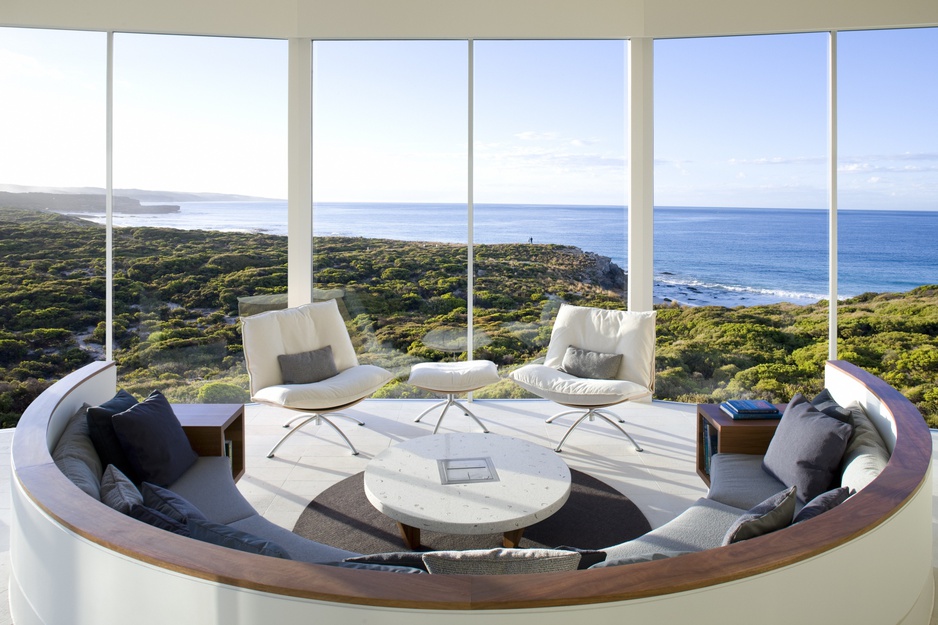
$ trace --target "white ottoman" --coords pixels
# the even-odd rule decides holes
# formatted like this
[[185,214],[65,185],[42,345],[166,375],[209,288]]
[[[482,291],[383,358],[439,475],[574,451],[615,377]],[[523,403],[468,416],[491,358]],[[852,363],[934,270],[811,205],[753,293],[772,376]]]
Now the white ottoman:
[[417,364],[412,367],[408,383],[422,389],[445,395],[445,400],[430,407],[416,418],[414,422],[419,422],[426,415],[442,405],[443,410],[433,432],[435,435],[449,407],[455,405],[460,408],[465,415],[473,419],[487,433],[487,429],[477,417],[469,411],[464,404],[457,401],[455,396],[460,393],[470,392],[499,381],[496,364],[487,360],[472,360],[474,361],[440,363],[430,362]]

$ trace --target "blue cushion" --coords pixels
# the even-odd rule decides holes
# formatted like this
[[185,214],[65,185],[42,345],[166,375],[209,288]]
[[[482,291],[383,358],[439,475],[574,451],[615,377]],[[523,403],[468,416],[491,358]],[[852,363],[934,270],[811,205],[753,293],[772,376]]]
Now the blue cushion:
[[104,466],[113,465],[136,484],[140,482],[128,460],[113,427],[112,420],[113,415],[124,411],[138,403],[135,397],[121,388],[114,397],[101,405],[89,408],[86,415],[89,435],[101,461]]
[[797,486],[798,499],[805,502],[830,489],[837,473],[853,429],[852,425],[826,415],[818,410],[800,394],[797,394],[787,406],[763,459],[763,469],[787,486]]
[[785,528],[792,524],[796,505],[796,485],[780,492],[768,498],[741,515],[730,527],[727,531],[722,544],[727,545],[753,538]]
[[128,515],[136,519],[158,528],[184,536],[189,536],[190,532],[187,526],[157,510],[148,507],[144,505],[134,505],[129,510]]
[[850,489],[847,487],[839,487],[821,494],[809,501],[795,517],[792,524],[796,524],[805,521],[831,509],[844,502],[850,495]]
[[116,510],[125,514],[129,514],[131,508],[136,505],[144,505],[144,499],[140,492],[130,479],[126,476],[114,465],[108,465],[103,474],[101,481],[101,501]]
[[226,525],[198,519],[190,518],[187,522],[191,537],[202,541],[246,552],[286,559],[290,559],[286,550],[273,542],[255,535],[235,529]]
[[197,461],[197,455],[193,450],[183,429],[166,398],[158,391],[153,391],[145,400],[112,417],[112,424],[123,449],[130,463],[141,480],[165,487],[173,483]]
[[816,397],[811,400],[812,405],[825,414],[847,423],[852,423],[852,416],[851,411],[843,407],[834,399],[829,390],[825,388]]
[[187,523],[188,519],[193,518],[205,520],[205,516],[197,507],[181,496],[169,490],[145,481],[140,488],[144,505],[157,510],[183,524]]

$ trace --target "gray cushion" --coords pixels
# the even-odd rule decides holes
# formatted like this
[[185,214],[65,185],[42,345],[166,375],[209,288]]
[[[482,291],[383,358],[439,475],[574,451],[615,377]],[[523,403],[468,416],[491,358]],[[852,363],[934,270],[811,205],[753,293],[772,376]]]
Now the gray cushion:
[[140,489],[144,504],[159,511],[184,524],[191,518],[207,520],[204,514],[195,506],[183,497],[169,490],[144,481]]
[[839,487],[821,494],[810,501],[796,515],[792,524],[796,524],[813,518],[833,508],[842,503],[850,496],[850,490],[846,487]]
[[882,472],[889,460],[890,454],[883,439],[861,406],[854,401],[846,407],[851,411],[854,428],[853,433],[848,443],[843,459],[842,465],[841,486],[845,486],[854,491],[859,491],[871,482]]
[[687,551],[666,551],[662,552],[652,552],[611,560],[607,559],[591,566],[588,568],[602,568],[632,564],[652,561],[666,559],[695,552]]
[[269,540],[274,542],[285,550],[293,560],[315,563],[326,563],[340,561],[363,554],[340,549],[319,543],[302,537],[282,527],[273,523],[257,514],[229,524],[229,526]]
[[179,478],[199,458],[191,446],[179,421],[165,397],[158,391],[153,391],[145,400],[112,417],[112,424],[130,463],[141,480],[167,487]]
[[130,479],[126,476],[114,465],[107,465],[101,480],[101,501],[110,507],[125,514],[129,514],[131,508],[136,505],[144,505],[143,496]]
[[728,529],[723,541],[724,546],[773,532],[791,525],[795,513],[796,493],[797,487],[793,486],[770,497],[752,508],[738,518],[736,522]]
[[850,411],[843,407],[834,399],[829,390],[825,388],[816,397],[811,400],[812,405],[823,413],[848,423],[852,423],[851,415]]
[[804,503],[831,488],[853,429],[851,425],[826,415],[818,410],[800,394],[796,394],[786,408],[764,457],[763,467],[767,472],[787,486],[797,486],[797,496]]
[[711,484],[707,497],[730,506],[747,510],[787,487],[787,486],[761,468],[763,456],[751,454],[734,454],[718,453],[711,457]]
[[319,563],[325,565],[334,567],[383,572],[410,574],[427,574],[427,571],[423,568],[389,565],[349,561],[347,560],[339,562]]
[[277,356],[281,371],[284,384],[305,384],[318,382],[336,376],[338,372],[330,345],[322,348],[306,352]]
[[699,551],[721,546],[727,530],[747,510],[726,505],[710,499],[700,498],[676,518],[636,539],[605,548],[608,562],[653,553],[693,551]]
[[392,566],[416,568],[426,571],[421,552],[402,551],[400,552],[386,552],[357,556],[343,559],[345,562],[386,566]]
[[257,512],[241,494],[232,478],[230,460],[223,456],[214,456],[210,457],[200,457],[194,465],[178,480],[169,486],[170,490],[184,498],[204,514],[207,519],[219,523],[229,524],[235,521],[257,514]]
[[103,473],[102,465],[92,442],[89,436],[86,415],[87,405],[83,405],[68,421],[52,453],[52,457],[57,467],[79,488],[96,499],[100,501],[100,480]]
[[564,354],[560,370],[577,377],[595,379],[616,379],[623,355],[597,352],[579,348],[570,345]]
[[289,559],[288,553],[281,547],[272,541],[231,527],[223,524],[214,523],[203,519],[189,518],[187,524],[191,538],[241,551],[285,559]]
[[177,534],[188,537],[190,534],[187,525],[182,523],[170,517],[159,511],[144,505],[133,505],[127,514],[133,518],[158,528]]
[[488,550],[446,551],[436,551],[423,554],[423,561],[429,573],[434,574],[485,575],[559,572],[576,570],[580,559],[580,554],[575,552],[546,549],[513,549],[497,548]]

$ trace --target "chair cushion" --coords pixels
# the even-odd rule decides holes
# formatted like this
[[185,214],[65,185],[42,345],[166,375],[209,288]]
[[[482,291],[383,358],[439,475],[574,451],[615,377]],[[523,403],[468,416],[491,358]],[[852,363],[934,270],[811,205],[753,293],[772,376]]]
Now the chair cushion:
[[331,347],[328,345],[320,349],[294,354],[287,354],[279,355],[278,359],[284,384],[304,384],[318,382],[332,377],[338,374]]
[[853,429],[852,425],[826,415],[818,410],[800,394],[796,394],[787,407],[770,442],[763,461],[763,469],[787,486],[797,486],[797,494],[799,501],[806,502],[831,488]]
[[739,517],[727,531],[723,541],[724,546],[773,532],[790,526],[794,517],[796,502],[796,485],[780,492],[768,498],[750,509]]
[[371,365],[358,365],[342,371],[338,375],[316,383],[297,385],[274,385],[261,389],[254,394],[252,400],[292,408],[308,410],[329,410],[352,403],[368,396],[383,385],[392,377],[391,373],[382,368]]
[[597,352],[572,346],[568,346],[559,369],[576,377],[595,379],[616,379],[622,360],[622,355]]
[[606,406],[649,395],[651,390],[636,383],[623,380],[600,380],[577,377],[549,366],[533,364],[524,366],[510,373],[509,377],[521,387],[541,397],[564,405],[575,406]]
[[196,462],[198,456],[192,448],[179,421],[165,397],[158,391],[153,391],[145,400],[112,417],[114,428],[129,461],[141,479],[161,486],[167,486],[175,481]]
[[486,360],[471,360],[473,361],[438,363],[434,362],[418,363],[411,368],[408,383],[423,389],[445,393],[457,393],[475,390],[499,381],[497,367],[493,362]]
[[582,349],[605,353],[624,354],[623,360],[616,378],[631,381],[649,389],[654,389],[655,334],[656,311],[637,312],[564,305],[559,308],[553,327],[544,365],[555,368],[560,367],[568,346],[573,345]]
[[331,347],[336,367],[339,372],[359,364],[349,333],[334,299],[281,310],[270,311],[242,318],[242,344],[253,394],[267,387],[284,384],[277,356],[320,349],[327,345]]

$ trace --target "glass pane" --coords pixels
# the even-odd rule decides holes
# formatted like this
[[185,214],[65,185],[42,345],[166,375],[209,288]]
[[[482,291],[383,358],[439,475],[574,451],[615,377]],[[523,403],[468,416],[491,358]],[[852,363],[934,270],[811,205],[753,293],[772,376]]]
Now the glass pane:
[[827,36],[823,34],[794,35],[659,41],[655,42],[655,202],[655,293],[659,306],[657,398],[709,402],[734,397],[757,397],[786,403],[795,392],[819,392],[827,349],[826,323],[827,261]]
[[[597,307],[626,308],[627,245],[625,118],[626,42],[620,41],[475,41],[474,78],[474,202],[476,357],[495,361],[503,372],[544,355],[557,308],[564,302]],[[476,393],[483,397],[523,396],[520,388],[506,380]]]
[[938,312],[938,244],[938,119],[934,103],[938,102],[938,28],[844,33],[839,34],[839,139],[839,291],[843,298],[838,313],[838,355],[882,377],[915,402],[932,427],[938,426]]
[[105,277],[105,230],[83,219],[91,211],[103,210],[105,174],[106,36],[102,33],[0,28],[0,203],[0,383],[0,426],[13,427],[26,406],[54,380],[104,355]]
[[465,360],[467,347],[468,212],[467,208],[468,66],[467,42],[413,41],[348,41],[314,43],[313,95],[314,299],[338,299],[362,362],[376,364],[394,371],[398,377],[375,396],[396,397],[415,395],[416,390],[404,384],[411,364],[423,361]]
[[286,201],[286,177],[287,45],[285,41],[127,34],[115,34],[114,72],[115,290],[114,330],[121,386],[139,396],[160,388],[171,401],[221,403],[247,400],[247,381],[237,324],[239,310],[275,299],[275,305],[286,306]]

